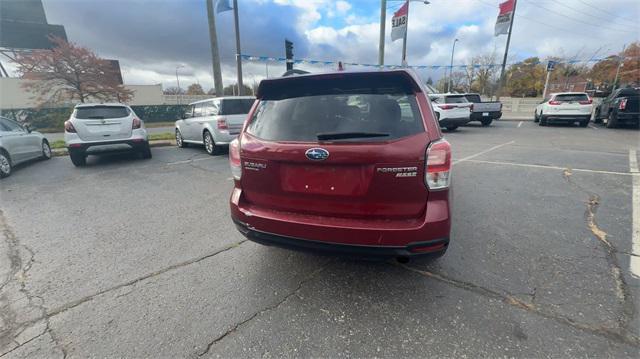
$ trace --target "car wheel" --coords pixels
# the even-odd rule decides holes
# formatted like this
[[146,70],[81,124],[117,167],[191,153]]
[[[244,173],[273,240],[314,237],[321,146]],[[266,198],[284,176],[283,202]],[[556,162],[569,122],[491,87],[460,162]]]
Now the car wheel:
[[180,131],[177,128],[175,131],[175,135],[176,143],[177,147],[182,148],[188,147],[187,146],[187,145],[184,141]]
[[216,146],[215,142],[210,132],[209,131],[205,131],[203,135],[203,140],[205,147],[206,152],[210,155],[215,155],[219,154],[220,150],[218,146]]
[[585,119],[587,120],[580,121],[579,124],[580,127],[587,127],[589,123],[589,119]]
[[459,127],[457,126],[449,126],[445,128],[447,129],[447,130],[451,132],[456,130]]
[[492,122],[494,120],[490,119],[482,119],[481,122],[482,126],[489,126]]
[[541,114],[539,117],[539,126],[547,126],[548,122],[545,116]]
[[146,143],[142,149],[141,152],[143,160],[144,159],[151,159],[152,157],[151,149],[150,148],[149,143]]
[[45,138],[42,142],[42,159],[49,160],[47,159],[51,159],[52,155],[52,152],[49,144],[47,140]]
[[69,153],[70,158],[75,167],[82,167],[86,165],[86,159],[87,155],[82,151],[74,150],[70,150]]
[[540,119],[539,118],[536,111],[534,111],[534,123],[538,123]]
[[614,113],[612,112],[610,112],[607,119],[606,127],[609,128],[616,128],[618,123],[617,118],[616,118]]
[[0,151],[0,178],[4,178],[9,176],[11,174],[12,170],[12,164],[10,156],[4,151]]

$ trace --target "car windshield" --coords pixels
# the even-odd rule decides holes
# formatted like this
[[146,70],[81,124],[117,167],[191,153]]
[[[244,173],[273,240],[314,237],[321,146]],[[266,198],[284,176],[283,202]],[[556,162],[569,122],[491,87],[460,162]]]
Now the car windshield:
[[255,100],[253,99],[223,99],[221,102],[221,106],[220,115],[225,115],[248,114]]
[[76,108],[75,113],[75,118],[84,120],[87,119],[97,119],[120,118],[126,117],[130,114],[127,108],[122,106],[94,106],[92,107],[80,107]]
[[554,97],[554,101],[567,102],[589,101],[588,100],[588,96],[585,94],[559,94]]
[[248,128],[248,132],[260,138],[273,141],[303,141],[308,142],[317,141],[319,135],[346,133],[362,133],[385,134],[380,136],[356,136],[346,137],[353,141],[357,138],[362,141],[383,141],[396,139],[415,134],[425,130],[422,122],[414,95],[392,95],[354,94],[346,95],[336,94],[328,95],[307,96],[278,100],[269,100],[261,101]]

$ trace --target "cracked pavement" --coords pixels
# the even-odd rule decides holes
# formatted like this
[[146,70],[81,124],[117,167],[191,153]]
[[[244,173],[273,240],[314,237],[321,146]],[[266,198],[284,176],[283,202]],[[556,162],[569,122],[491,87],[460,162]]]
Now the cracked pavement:
[[457,159],[471,158],[454,166],[453,228],[451,245],[446,256],[434,262],[415,260],[403,266],[395,261],[373,262],[314,255],[261,246],[244,239],[229,221],[227,202],[231,185],[226,155],[209,158],[202,149],[155,148],[153,160],[144,161],[125,154],[90,160],[87,168],[75,169],[65,157],[20,166],[11,177],[0,181],[0,358],[47,357],[401,357],[450,356],[568,357],[636,357],[640,347],[639,302],[640,282],[628,272],[631,250],[631,177],[628,173],[628,149],[638,149],[640,134],[637,130],[612,130],[556,126],[541,128],[532,123],[499,121],[489,128],[470,125],[447,135]]

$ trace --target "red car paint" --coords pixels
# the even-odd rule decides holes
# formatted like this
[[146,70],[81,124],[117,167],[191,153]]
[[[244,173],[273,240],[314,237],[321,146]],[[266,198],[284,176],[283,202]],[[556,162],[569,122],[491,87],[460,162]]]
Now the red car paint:
[[[443,150],[433,155],[434,162],[439,155],[444,164],[428,166],[433,170],[450,172],[451,158],[449,144],[444,141],[435,116],[420,80],[409,70],[394,71],[352,72],[297,76],[263,81],[258,92],[257,100],[238,138],[230,147],[230,159],[235,178],[230,203],[231,215],[239,230],[250,239],[265,244],[294,248],[371,255],[408,256],[427,253],[443,254],[449,242],[451,221],[450,216],[449,187],[432,191],[425,181],[426,156],[430,143]],[[288,85],[302,87],[307,80],[313,93],[314,81],[320,81],[325,85],[336,79],[338,86],[364,77],[379,77],[383,81],[398,78],[409,87],[419,110],[418,115],[424,129],[410,135],[388,140],[330,141],[277,141],[260,138],[248,131],[262,100],[269,97],[269,91],[285,91]],[[313,147],[327,150],[330,157],[319,161],[311,160],[304,154]],[[374,116],[375,103],[369,103],[369,116]],[[414,107],[407,107],[404,111],[411,111]]]

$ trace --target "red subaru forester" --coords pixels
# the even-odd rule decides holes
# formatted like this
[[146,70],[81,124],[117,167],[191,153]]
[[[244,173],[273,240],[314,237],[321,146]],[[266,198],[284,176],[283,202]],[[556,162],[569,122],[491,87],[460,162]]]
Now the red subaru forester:
[[418,77],[410,69],[387,71],[347,72],[303,75],[264,80],[259,85],[257,99],[238,138],[231,143],[229,153],[234,185],[230,200],[231,216],[240,232],[254,242],[294,249],[339,253],[368,257],[398,257],[402,259],[418,255],[440,256],[447,250],[450,233],[450,213],[451,151],[449,143],[443,138],[425,90]]

